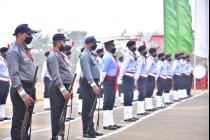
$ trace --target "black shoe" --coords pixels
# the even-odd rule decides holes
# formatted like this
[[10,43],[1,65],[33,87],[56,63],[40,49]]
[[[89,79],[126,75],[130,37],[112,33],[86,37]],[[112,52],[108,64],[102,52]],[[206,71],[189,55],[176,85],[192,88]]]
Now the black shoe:
[[66,117],[66,122],[68,122],[72,120],[74,120],[74,118],[72,118],[68,117],[67,119]]
[[136,122],[137,120],[133,118],[128,119],[124,120],[126,122]]
[[7,120],[11,120],[11,118],[5,117],[2,119]]
[[172,102],[168,102],[164,104],[169,105],[173,104],[173,102]]
[[45,108],[44,110],[46,111],[50,111],[50,108]]
[[87,138],[96,138],[96,135],[94,134],[89,134],[87,133],[82,135],[84,136],[82,137]]
[[4,121],[4,118],[0,118],[0,121]]
[[122,127],[123,126],[118,125],[114,124],[116,125],[112,125],[118,129]]
[[136,114],[139,116],[144,115],[142,116],[150,114],[149,112],[145,112],[144,113],[140,113]]
[[103,133],[100,133],[95,131],[95,136],[103,136]]
[[111,125],[107,127],[103,127],[104,130],[116,130],[117,128],[112,125]]

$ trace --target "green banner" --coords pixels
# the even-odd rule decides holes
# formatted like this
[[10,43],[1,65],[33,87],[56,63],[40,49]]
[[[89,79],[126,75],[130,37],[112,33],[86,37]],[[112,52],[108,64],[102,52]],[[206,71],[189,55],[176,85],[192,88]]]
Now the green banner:
[[164,0],[164,48],[167,53],[171,52],[174,54],[180,50],[181,51],[192,52],[193,48],[192,31],[192,25],[191,8],[189,4],[189,0]]

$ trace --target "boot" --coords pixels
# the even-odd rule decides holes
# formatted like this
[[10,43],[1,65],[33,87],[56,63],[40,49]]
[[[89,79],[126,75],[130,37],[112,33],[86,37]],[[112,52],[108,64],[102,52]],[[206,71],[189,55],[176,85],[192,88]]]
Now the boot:
[[82,111],[82,99],[78,99],[77,103],[78,105],[78,114],[81,115]]
[[50,102],[49,98],[44,98],[44,110],[50,110]]
[[173,94],[173,100],[175,101],[179,101],[178,91],[175,91],[174,89]]
[[163,102],[168,105],[171,104],[173,103],[170,101],[169,95],[171,94],[167,93],[163,93]]
[[161,99],[162,101],[161,96],[156,96],[156,107],[158,108],[162,108],[162,104]]
[[183,89],[182,93],[183,91],[183,98],[188,98],[187,90],[185,89]]
[[137,115],[147,115],[150,114],[145,111],[145,101],[138,101],[137,106]]
[[124,104],[124,93],[121,93],[121,104]]

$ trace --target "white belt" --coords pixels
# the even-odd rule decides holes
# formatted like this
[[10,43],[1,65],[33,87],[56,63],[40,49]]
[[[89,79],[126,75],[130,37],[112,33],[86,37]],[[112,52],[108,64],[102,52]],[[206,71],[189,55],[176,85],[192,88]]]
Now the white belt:
[[124,75],[131,77],[134,77],[134,74],[132,73],[125,73]]
[[173,77],[171,76],[167,76],[168,79],[173,79]]
[[151,73],[148,75],[155,77],[156,77],[156,74],[152,73]]
[[163,75],[158,76],[163,79],[167,79],[167,77]]
[[175,75],[180,76],[182,75],[179,73],[175,73]]
[[185,75],[190,76],[192,74],[186,73],[184,73]]
[[9,79],[8,78],[0,77],[0,81],[7,82],[9,82]]
[[141,74],[140,76],[147,78],[149,76],[146,74]]

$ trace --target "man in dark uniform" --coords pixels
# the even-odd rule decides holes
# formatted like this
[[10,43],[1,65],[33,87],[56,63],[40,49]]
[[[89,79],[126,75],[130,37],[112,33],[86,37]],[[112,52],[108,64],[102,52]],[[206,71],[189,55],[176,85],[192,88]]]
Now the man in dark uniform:
[[[81,69],[82,74],[80,84],[80,89],[83,101],[82,109],[82,113],[83,133],[83,137],[88,138],[96,138],[96,136],[99,136],[104,135],[98,133],[94,130],[93,115],[96,105],[97,101],[97,94],[98,96],[101,92],[100,88],[99,88],[98,84],[100,77],[100,71],[96,60],[95,57],[92,52],[94,50],[97,48],[97,44],[95,43],[99,43],[95,38],[94,36],[90,36],[85,39],[85,49],[81,55],[80,59]],[[93,109],[93,113],[92,111]]]
[[3,46],[0,50],[0,121],[9,120],[11,119],[9,118],[7,118],[5,112],[5,108],[6,100],[8,96],[10,84],[9,82],[10,80],[9,76],[8,67],[6,60],[6,53],[8,50],[8,48],[4,47]]
[[47,59],[47,68],[49,72],[49,74],[51,78],[51,82],[49,86],[49,90],[50,96],[49,94],[50,100],[51,115],[52,135],[52,139],[50,140],[55,140],[59,139],[57,137],[59,129],[59,120],[66,101],[68,101],[71,95],[70,94],[68,90],[69,87],[72,81],[72,76],[70,71],[69,70],[68,65],[65,59],[65,56],[61,53],[62,49],[66,46],[66,41],[68,41],[69,40],[65,38],[64,34],[58,33],[53,36],[53,49],[51,50],[49,55]]
[[[13,116],[12,121],[11,136],[12,140],[20,140],[21,127],[24,119],[24,115],[27,107],[28,109],[29,107],[30,117],[31,119],[32,115],[32,114],[36,98],[35,93],[35,87],[33,87],[33,81],[35,73],[35,66],[30,50],[26,45],[30,44],[32,40],[33,39],[32,34],[38,32],[29,28],[27,24],[22,24],[18,26],[17,27],[13,35],[16,37],[16,40],[10,49],[8,50],[7,55],[7,59],[9,72],[12,83],[11,89],[10,91],[12,104],[13,106]],[[30,118],[28,123],[29,124],[30,120]],[[29,125],[28,126],[27,130],[28,128],[29,130]]]
[[106,130],[115,130],[119,128],[121,127],[117,125],[116,125],[113,118],[113,109],[115,101],[115,97],[117,85],[116,81],[119,71],[117,63],[114,57],[112,56],[115,54],[116,50],[114,42],[114,40],[112,40],[104,43],[106,51],[106,52],[102,60],[102,68],[101,72],[100,83],[103,83],[104,99],[103,109],[104,121],[103,128]]

